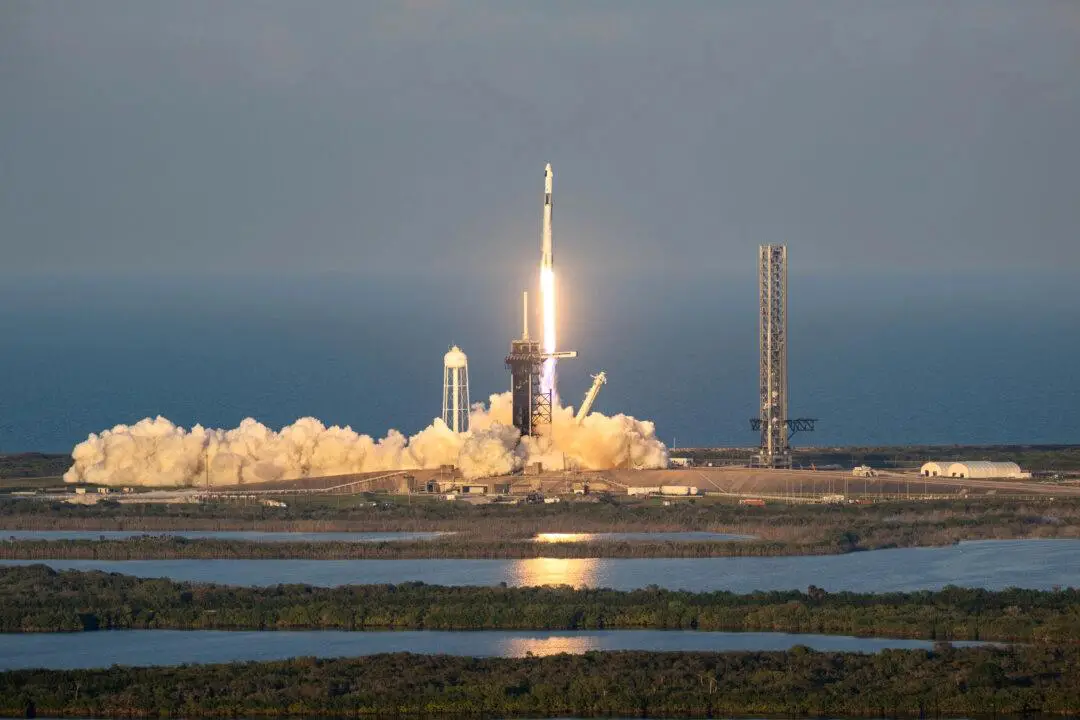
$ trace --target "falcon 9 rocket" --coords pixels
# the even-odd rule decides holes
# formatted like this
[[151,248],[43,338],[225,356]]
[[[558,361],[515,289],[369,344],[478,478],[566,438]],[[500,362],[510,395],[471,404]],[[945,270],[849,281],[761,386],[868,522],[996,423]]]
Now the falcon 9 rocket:
[[[541,230],[541,250],[540,283],[543,316],[542,317],[542,348],[545,353],[554,353],[556,349],[556,316],[555,279],[553,263],[553,238],[552,229],[553,207],[553,174],[551,164],[545,166],[544,185],[544,199]],[[550,392],[553,404],[557,397],[556,382],[556,358],[548,358],[544,362],[541,374],[541,392]]]

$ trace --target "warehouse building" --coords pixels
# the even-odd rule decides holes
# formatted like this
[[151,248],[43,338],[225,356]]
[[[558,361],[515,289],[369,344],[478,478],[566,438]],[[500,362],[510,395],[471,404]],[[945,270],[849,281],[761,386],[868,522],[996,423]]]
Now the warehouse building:
[[948,463],[944,462],[929,462],[923,465],[920,471],[921,475],[929,477],[944,477],[966,479],[1026,479],[1031,477],[1030,473],[1023,472],[1015,462],[969,461]]
[[920,475],[928,477],[948,477],[948,471],[950,463],[944,462],[927,462],[920,468]]

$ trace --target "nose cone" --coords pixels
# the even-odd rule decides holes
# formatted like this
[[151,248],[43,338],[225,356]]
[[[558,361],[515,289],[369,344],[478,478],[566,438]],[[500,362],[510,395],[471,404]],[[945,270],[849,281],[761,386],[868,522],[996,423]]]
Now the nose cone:
[[545,169],[545,174],[547,175],[551,175],[552,173],[552,167],[550,163],[547,163]]

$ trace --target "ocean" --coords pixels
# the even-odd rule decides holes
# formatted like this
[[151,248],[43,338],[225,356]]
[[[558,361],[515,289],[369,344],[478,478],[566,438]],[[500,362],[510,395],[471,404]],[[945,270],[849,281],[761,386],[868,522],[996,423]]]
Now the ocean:
[[[441,412],[441,357],[452,343],[468,353],[472,401],[480,401],[510,385],[503,361],[510,339],[520,334],[522,276],[382,274],[372,277],[345,274],[299,275],[0,276],[0,452],[66,452],[92,432],[160,414],[183,426],[232,427],[248,415],[276,429],[306,415],[380,437],[391,427],[414,434]],[[794,436],[795,445],[1080,443],[1080,302],[1066,273],[1051,276],[936,272],[899,274],[791,273],[789,297],[791,415],[819,418],[818,431]],[[752,446],[756,440],[747,420],[756,414],[757,356],[756,284],[752,273],[711,274],[686,268],[676,259],[652,273],[560,273],[560,344],[580,355],[559,365],[559,389],[565,403],[577,406],[595,371],[609,374],[594,410],[650,419],[668,446]]]

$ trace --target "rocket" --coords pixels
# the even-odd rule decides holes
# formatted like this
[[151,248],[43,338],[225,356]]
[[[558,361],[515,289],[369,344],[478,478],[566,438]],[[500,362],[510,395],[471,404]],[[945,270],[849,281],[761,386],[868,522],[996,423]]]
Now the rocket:
[[543,364],[540,381],[541,392],[550,393],[553,399],[557,397],[556,386],[556,359],[552,354],[556,352],[557,343],[556,334],[556,313],[555,280],[553,264],[553,246],[552,225],[553,203],[553,175],[551,164],[547,163],[545,169],[544,198],[541,232],[541,251],[540,284],[542,305],[543,337],[541,346],[544,352],[549,354]]
[[541,240],[541,269],[553,269],[553,249],[552,228],[553,206],[553,174],[552,167],[549,162],[545,167],[544,184],[544,204],[542,217]]

